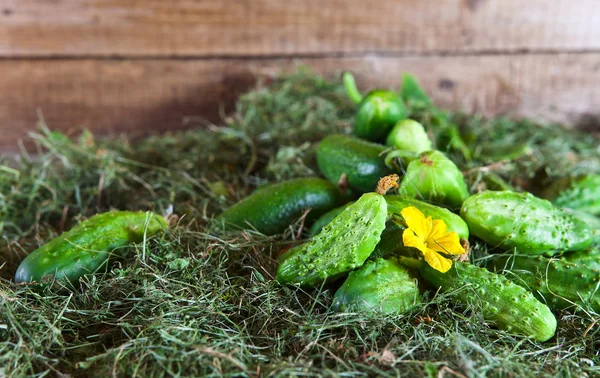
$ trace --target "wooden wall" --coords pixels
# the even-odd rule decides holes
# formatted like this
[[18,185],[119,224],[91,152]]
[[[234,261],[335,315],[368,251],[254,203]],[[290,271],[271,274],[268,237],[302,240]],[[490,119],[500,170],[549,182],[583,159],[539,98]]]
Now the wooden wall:
[[402,71],[416,74],[437,102],[445,106],[490,114],[503,113],[532,116],[578,124],[600,115],[600,3],[593,0],[157,0],[0,0],[0,151],[14,150],[16,141],[35,128],[39,108],[51,128],[74,132],[84,127],[98,133],[160,131],[184,127],[183,116],[197,115],[216,120],[219,104],[231,104],[239,93],[251,87],[258,75],[272,75],[294,69],[299,62],[312,66],[315,72],[330,73],[348,69],[358,74],[359,87],[397,86]]

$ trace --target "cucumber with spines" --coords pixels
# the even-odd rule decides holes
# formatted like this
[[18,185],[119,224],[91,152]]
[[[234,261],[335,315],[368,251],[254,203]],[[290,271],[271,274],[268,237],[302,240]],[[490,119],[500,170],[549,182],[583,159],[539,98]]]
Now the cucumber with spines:
[[66,280],[75,285],[83,275],[96,272],[105,267],[111,257],[119,255],[116,250],[134,242],[139,242],[167,227],[167,222],[162,216],[148,212],[115,211],[95,215],[76,226],[32,252],[22,261],[16,272],[15,283],[32,282],[39,283],[47,279]]
[[569,252],[562,255],[560,259],[569,263],[585,264],[586,266],[594,268],[600,270],[600,248],[591,248],[586,250],[581,251]]
[[542,193],[542,197],[549,199],[557,206],[568,208],[595,215],[600,215],[600,175],[596,174],[590,174],[584,176],[574,177],[570,177],[556,181]]
[[592,246],[596,245],[600,246],[600,217],[596,216],[595,215],[578,210],[574,210],[567,208],[562,208],[568,213],[582,221],[588,225],[591,230],[592,234]]
[[380,235],[384,228],[387,215],[386,203],[383,197],[376,193],[366,193],[325,226],[321,232],[308,242],[296,248],[280,262],[277,272],[277,280],[281,283],[299,284],[305,286],[315,286],[320,284],[324,281],[330,281],[338,278],[362,265],[372,252],[380,239]]
[[460,214],[468,225],[471,233],[494,247],[500,247],[504,250],[516,249],[522,254],[557,254],[563,251],[572,251],[584,249],[591,245],[595,236],[588,224],[563,210],[552,205],[549,201],[541,199],[529,193],[518,193],[510,191],[484,191],[470,197],[463,203]]
[[[401,212],[405,207],[413,206],[420,210],[427,217],[443,220],[447,227],[447,232],[456,232],[461,239],[468,239],[469,235],[468,227],[462,218],[446,209],[407,196],[399,195],[387,195],[383,197],[386,199],[388,216],[396,220],[401,219]],[[375,248],[370,258],[382,258],[397,255],[411,254],[413,249],[409,247],[404,247],[403,240],[403,233],[406,227],[402,227],[393,221],[388,221],[382,234],[379,242]],[[333,218],[341,213],[350,203],[338,208],[332,210],[317,219],[310,229],[309,233],[309,237],[313,237],[319,233],[325,225],[329,223]]]
[[600,312],[600,266],[594,259],[594,253],[585,254],[581,253],[579,258],[575,257],[578,252],[574,252],[574,257],[569,256],[559,259],[553,259],[543,256],[511,255],[492,260],[488,269],[502,273],[513,282],[533,292],[533,294],[543,302],[547,303],[550,308],[560,310],[574,307],[579,305],[585,308],[590,308],[596,312]]
[[547,341],[555,334],[557,322],[555,317],[547,306],[534,297],[532,293],[503,276],[473,265],[465,263],[454,263],[451,269],[446,273],[442,273],[432,268],[422,260],[419,266],[419,271],[423,279],[442,292],[451,293],[453,300],[468,306],[481,310],[484,319],[493,323],[500,329],[514,334],[529,337],[541,341]]
[[323,228],[328,224],[337,216],[342,212],[350,205],[355,202],[349,202],[349,203],[333,209],[324,214],[315,221],[310,228],[307,235],[311,238],[320,233]]
[[336,291],[333,301],[333,308],[338,311],[376,312],[383,314],[400,314],[406,312],[420,302],[420,295],[416,280],[406,268],[393,259],[377,259],[368,262],[358,269],[350,273],[343,285]]
[[386,258],[400,256],[406,256],[413,257],[414,253],[414,248],[404,246],[403,237],[403,233],[405,229],[393,221],[387,221],[385,228],[381,234],[380,240],[371,254],[370,259]]

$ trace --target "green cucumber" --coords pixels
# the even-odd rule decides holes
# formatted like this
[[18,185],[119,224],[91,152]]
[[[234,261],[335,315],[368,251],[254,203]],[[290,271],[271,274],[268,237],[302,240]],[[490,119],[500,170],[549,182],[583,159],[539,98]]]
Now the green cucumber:
[[139,212],[115,211],[96,215],[86,220],[29,254],[22,262],[16,272],[15,283],[30,282],[40,282],[44,279],[53,277],[57,280],[67,280],[74,284],[85,274],[94,273],[106,265],[110,257],[115,255],[115,250],[130,243],[143,241],[144,236],[150,236],[167,227],[167,222],[163,217],[149,212]]
[[407,119],[398,122],[387,136],[386,143],[388,145],[401,150],[406,151],[414,152],[416,155],[426,151],[432,150],[432,143],[422,124],[411,119]]
[[241,229],[248,229],[253,228],[264,235],[274,235],[282,232],[301,216],[306,210],[311,209],[306,219],[309,221],[336,207],[343,203],[344,197],[335,185],[323,179],[317,178],[298,178],[266,186],[257,190],[219,215],[216,219],[217,224],[225,228],[231,227]]
[[595,215],[600,215],[600,175],[590,175],[578,177],[570,177],[557,181],[542,193],[542,197],[551,200],[556,206],[568,208]]
[[456,232],[460,238],[467,239],[469,238],[469,229],[466,222],[459,216],[446,209],[405,195],[387,195],[385,197],[387,204],[388,214],[393,217],[402,219],[401,212],[404,208],[412,206],[415,207],[423,213],[426,217],[430,217],[433,219],[440,219],[446,224],[448,232]]
[[342,175],[346,174],[349,187],[363,193],[374,191],[380,178],[395,172],[386,165],[384,153],[387,147],[349,136],[337,134],[328,136],[321,141],[317,150],[317,161],[319,169],[327,179],[334,183],[338,183]]
[[408,247],[404,247],[403,238],[405,227],[400,226],[397,222],[403,220],[401,212],[405,207],[413,206],[420,210],[427,217],[443,220],[447,227],[447,232],[456,232],[461,239],[468,239],[469,235],[469,230],[467,225],[462,218],[446,209],[406,196],[400,195],[387,195],[385,198],[387,203],[388,213],[394,221],[387,221],[385,230],[382,232],[380,241],[373,252],[371,258],[385,257],[401,255],[410,256],[414,254],[414,248]]
[[286,258],[281,261],[277,271],[277,280],[281,283],[296,283],[306,286],[316,286],[326,280],[333,280],[362,265],[372,252],[379,240],[380,235],[384,228],[387,215],[386,203],[383,197],[376,193],[368,193],[363,195],[354,203],[348,207],[323,228],[322,232],[317,235],[310,241],[300,246],[294,248],[293,253],[286,254]]
[[563,254],[559,259],[568,263],[584,264],[588,267],[600,270],[600,248],[593,248],[581,251],[570,252]]
[[400,314],[406,312],[420,302],[420,295],[416,280],[410,275],[409,271],[394,259],[379,259],[365,263],[360,269],[350,273],[343,285],[336,291],[333,302],[333,309],[339,311],[376,312],[383,314]]
[[511,255],[492,260],[488,269],[503,273],[506,277],[515,283],[533,292],[534,295],[553,309],[564,309],[572,307],[576,304],[584,307],[588,307],[596,312],[600,312],[600,292],[598,291],[600,283],[600,272],[597,260],[593,261],[593,254],[584,254],[579,258],[551,259],[543,256]]
[[413,160],[409,163],[404,176],[401,182],[398,192],[405,195],[453,208],[459,208],[465,199],[469,198],[469,191],[463,175],[456,165],[442,153],[438,151],[428,151],[421,154],[420,158]]
[[388,221],[383,232],[381,234],[380,240],[371,254],[370,259],[386,258],[398,256],[404,256],[413,257],[414,253],[414,248],[404,246],[403,237],[403,233],[405,229],[393,221]]
[[548,307],[539,301],[528,291],[522,287],[513,283],[503,276],[473,265],[465,263],[454,263],[451,269],[446,273],[442,273],[432,268],[422,260],[419,269],[422,278],[442,292],[448,292],[454,300],[467,306],[482,310],[483,319],[493,322],[499,329],[515,334],[533,338],[540,341],[545,341],[549,339],[555,334],[557,323],[556,319]]
[[562,208],[568,213],[575,217],[584,222],[589,226],[592,231],[593,236],[592,245],[600,245],[600,217],[594,215],[589,213],[577,210],[573,210],[568,208]]
[[[389,216],[393,219],[402,219],[401,212],[406,207],[413,206],[420,210],[427,217],[443,220],[447,227],[447,232],[456,232],[461,239],[468,239],[469,235],[469,230],[467,225],[463,219],[448,210],[407,196],[399,195],[386,195],[384,197],[387,203],[387,211]],[[388,221],[382,234],[379,242],[372,253],[371,258],[388,257],[394,255],[403,254],[414,249],[405,249],[402,235],[405,229],[392,221]],[[309,232],[309,236],[313,237],[319,233],[323,227],[344,210],[350,203],[338,208],[334,209],[320,217],[313,225]]]
[[354,133],[357,137],[374,141],[383,141],[386,137],[392,127],[400,120],[406,118],[408,112],[402,99],[398,94],[392,91],[384,90],[373,90],[366,95],[360,102],[355,119],[354,129]]
[[592,243],[594,235],[588,224],[576,217],[552,205],[549,201],[538,198],[529,193],[518,193],[510,191],[485,191],[472,196],[464,202],[460,214],[468,225],[471,233],[495,247],[500,247],[505,250],[515,248],[524,254],[556,254],[562,251],[572,251],[585,249]]
[[337,216],[343,212],[346,208],[354,202],[350,202],[339,207],[333,209],[324,214],[315,221],[310,228],[308,232],[309,239],[320,233],[323,228],[328,224]]

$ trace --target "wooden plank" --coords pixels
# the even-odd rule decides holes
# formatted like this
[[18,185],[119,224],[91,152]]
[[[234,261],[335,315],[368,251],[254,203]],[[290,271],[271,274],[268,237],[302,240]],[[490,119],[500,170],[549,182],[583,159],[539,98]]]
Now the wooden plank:
[[[65,60],[0,60],[1,82],[0,97],[0,150],[16,149],[15,140],[25,137],[28,130],[34,130],[37,118],[36,109],[41,109],[49,127],[73,133],[85,127],[99,134],[163,131],[184,128],[183,117],[198,115],[217,121],[220,104],[231,105],[239,93],[250,88],[258,75],[271,75],[296,69],[297,61],[285,59],[271,60],[260,59],[160,60]],[[411,72],[418,76],[426,89],[441,106],[488,114],[504,113],[571,122],[600,113],[600,53],[574,54],[449,57],[358,58],[305,59],[304,63],[310,65],[314,71],[327,73],[351,70],[356,73],[360,87],[366,89],[376,87],[398,87],[401,72]]]
[[278,56],[293,55],[378,53],[393,54],[548,51],[591,51],[600,49],[600,9],[597,0],[356,0],[168,0],[0,0],[0,56],[10,57],[85,56],[90,57],[113,56],[191,57],[212,56]]

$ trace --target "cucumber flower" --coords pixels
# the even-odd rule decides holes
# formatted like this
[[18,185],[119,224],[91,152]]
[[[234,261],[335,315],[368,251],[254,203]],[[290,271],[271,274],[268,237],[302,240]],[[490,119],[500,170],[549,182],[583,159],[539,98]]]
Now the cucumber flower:
[[408,228],[403,233],[403,242],[405,246],[417,248],[422,252],[425,260],[431,267],[443,273],[448,271],[452,265],[452,260],[444,256],[444,254],[457,255],[465,254],[465,250],[461,244],[457,232],[447,232],[447,226],[443,220],[436,219],[434,220],[430,217],[425,217],[423,213],[413,206],[402,209],[401,214]]

